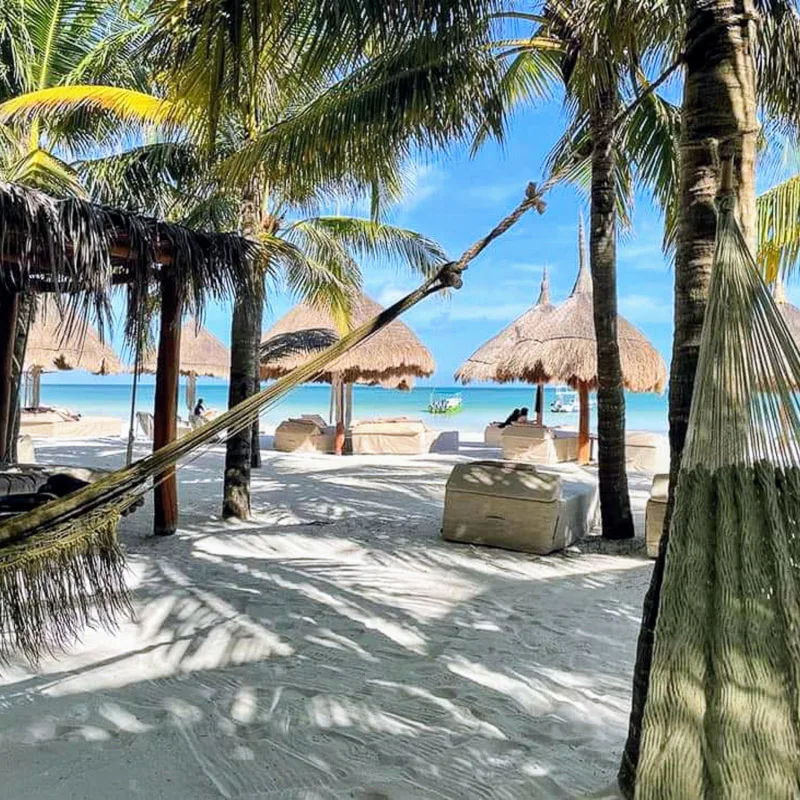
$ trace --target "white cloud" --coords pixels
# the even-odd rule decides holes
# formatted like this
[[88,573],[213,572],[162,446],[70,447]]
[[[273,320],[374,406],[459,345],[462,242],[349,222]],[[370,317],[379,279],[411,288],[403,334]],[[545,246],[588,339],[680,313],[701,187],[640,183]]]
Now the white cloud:
[[636,294],[628,294],[620,297],[619,304],[619,312],[630,321],[636,323],[671,323],[673,318],[673,308],[671,304],[649,296]]
[[523,195],[524,187],[518,182],[506,183],[473,186],[468,190],[468,194],[472,197],[490,204],[497,204],[505,202],[515,198],[521,200]]
[[408,188],[405,196],[399,205],[402,210],[407,211],[415,209],[437,193],[444,183],[447,177],[446,173],[437,167],[432,165],[419,162],[413,162],[407,171],[406,176]]
[[404,290],[399,287],[391,285],[385,286],[377,298],[377,302],[384,307],[389,306],[393,304],[408,294],[408,291]]
[[466,304],[462,300],[444,299],[437,300],[433,298],[426,303],[418,306],[409,312],[408,320],[411,325],[423,328],[437,327],[455,322],[478,321],[488,321],[504,323],[509,323],[529,308],[532,302],[472,305]]
[[618,261],[629,265],[637,271],[645,271],[664,272],[668,269],[666,257],[663,253],[660,241],[657,243],[653,242],[649,243],[644,242],[632,245],[622,245],[618,251]]
[[520,262],[515,262],[510,264],[506,267],[516,271],[540,275],[543,273],[545,265],[532,263]]

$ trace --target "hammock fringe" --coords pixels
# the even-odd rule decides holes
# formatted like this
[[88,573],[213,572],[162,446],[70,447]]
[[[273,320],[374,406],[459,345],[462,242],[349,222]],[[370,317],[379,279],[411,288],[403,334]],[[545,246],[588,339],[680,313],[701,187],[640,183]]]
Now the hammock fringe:
[[53,531],[0,549],[0,631],[0,662],[8,662],[17,651],[35,665],[43,655],[57,652],[79,637],[83,629],[98,626],[111,630],[115,629],[118,616],[131,613],[131,607],[124,578],[125,558],[115,533],[121,512],[105,510],[74,521]]

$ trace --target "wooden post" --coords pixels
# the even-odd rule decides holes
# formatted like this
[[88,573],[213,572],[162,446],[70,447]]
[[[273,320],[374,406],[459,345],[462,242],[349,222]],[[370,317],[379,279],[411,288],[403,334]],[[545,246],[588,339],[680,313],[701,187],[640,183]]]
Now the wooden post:
[[352,422],[353,400],[353,384],[349,382],[346,386],[345,411],[345,417],[344,421],[346,429],[351,427]]
[[[177,424],[181,331],[181,298],[176,279],[165,270],[161,279],[161,314],[156,376],[153,439],[154,452],[177,438]],[[159,535],[170,535],[176,531],[178,520],[178,506],[177,485],[174,467],[170,467],[163,474],[156,477],[156,486],[154,490],[154,534]]]
[[345,437],[344,410],[345,395],[344,384],[338,376],[334,381],[336,403],[335,401],[336,411],[335,444],[334,449],[335,455],[341,456],[344,452]]
[[577,463],[581,465],[589,464],[591,454],[591,445],[589,432],[590,418],[589,393],[587,384],[581,382],[578,386],[579,400],[579,420],[578,443],[578,454]]
[[185,391],[186,403],[189,415],[193,414],[194,409],[196,405],[197,396],[196,387],[196,374],[194,371],[190,371],[187,375],[187,379]]
[[10,457],[10,443],[9,428],[14,424],[14,400],[13,359],[17,324],[19,301],[19,296],[17,292],[9,290],[0,283],[0,463],[7,461]]
[[535,403],[536,425],[541,427],[543,424],[543,415],[544,393],[543,383],[538,383],[535,396]]
[[42,371],[40,367],[34,366],[31,370],[32,389],[31,392],[31,406],[38,409],[41,405],[41,373]]

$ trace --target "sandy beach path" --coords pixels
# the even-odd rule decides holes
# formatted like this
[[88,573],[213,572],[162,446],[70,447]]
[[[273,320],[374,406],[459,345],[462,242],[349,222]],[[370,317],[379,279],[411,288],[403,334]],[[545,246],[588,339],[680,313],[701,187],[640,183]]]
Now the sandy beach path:
[[[459,456],[372,458],[302,457],[264,452],[264,465],[253,480],[257,519],[245,525],[219,521],[223,451],[218,447],[180,471],[181,528],[173,538],[151,539],[149,507],[123,522],[121,536],[127,550],[137,617],[114,634],[92,630],[68,653],[44,662],[37,673],[20,663],[0,669],[0,754],[4,797],[19,799],[138,798],[177,800],[216,798],[561,798],[595,791],[613,780],[626,730],[635,640],[651,563],[641,555],[611,555],[595,544],[547,558],[443,543],[439,535],[445,479]],[[40,461],[105,466],[121,464],[125,447],[118,439],[86,442],[37,443]],[[648,482],[642,476],[633,482],[639,524]]]

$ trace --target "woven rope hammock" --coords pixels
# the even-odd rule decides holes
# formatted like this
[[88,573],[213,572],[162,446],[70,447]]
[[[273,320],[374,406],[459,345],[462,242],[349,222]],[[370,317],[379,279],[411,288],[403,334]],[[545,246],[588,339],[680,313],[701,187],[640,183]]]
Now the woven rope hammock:
[[48,503],[0,524],[0,661],[17,651],[35,662],[43,652],[52,652],[70,643],[87,625],[98,624],[113,628],[116,616],[130,608],[124,580],[124,555],[118,543],[116,532],[119,520],[166,471],[184,457],[197,456],[203,447],[222,435],[227,438],[252,424],[253,420],[296,386],[312,379],[336,359],[370,337],[425,298],[444,289],[461,287],[463,273],[472,259],[519,220],[531,207],[544,212],[543,190],[530,183],[523,201],[489,233],[466,251],[459,260],[445,265],[420,287],[283,378],[188,435],[70,495]]
[[800,798],[800,398],[800,352],[756,266],[736,220],[731,196],[718,200],[717,243],[685,449],[678,478],[645,712],[635,797],[641,800],[676,798]]

